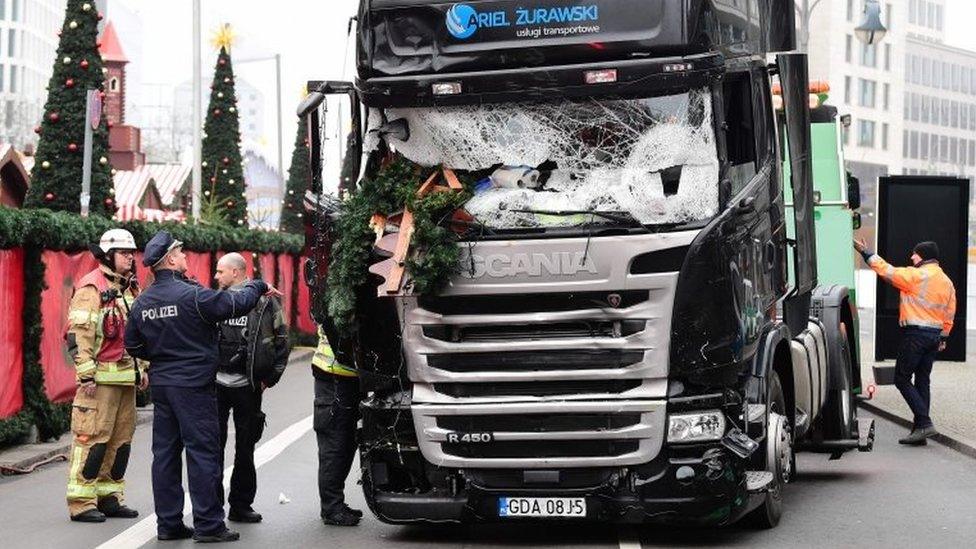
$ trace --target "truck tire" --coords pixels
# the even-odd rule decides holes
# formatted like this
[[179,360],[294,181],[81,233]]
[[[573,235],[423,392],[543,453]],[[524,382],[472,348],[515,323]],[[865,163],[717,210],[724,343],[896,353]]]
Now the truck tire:
[[766,470],[773,473],[773,483],[767,491],[763,503],[747,517],[748,522],[756,528],[769,529],[778,525],[783,512],[783,492],[792,475],[795,457],[790,419],[786,412],[786,398],[778,375],[774,370],[769,377],[769,405],[767,409],[767,433],[764,450]]
[[857,409],[851,382],[851,370],[850,343],[846,324],[841,323],[839,327],[841,348],[839,354],[841,362],[839,370],[841,377],[839,384],[841,388],[831,390],[825,403],[823,416],[824,440],[846,440],[857,437]]

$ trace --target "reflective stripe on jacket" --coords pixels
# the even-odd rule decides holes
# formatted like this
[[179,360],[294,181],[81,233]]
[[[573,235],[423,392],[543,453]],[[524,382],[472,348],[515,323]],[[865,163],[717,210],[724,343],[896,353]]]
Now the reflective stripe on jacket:
[[956,298],[954,284],[935,261],[923,262],[919,267],[907,267],[895,268],[875,253],[868,260],[868,264],[877,274],[897,288],[900,292],[899,320],[901,326],[912,326],[940,330],[942,337],[947,337],[951,331],[956,310]]
[[70,304],[66,337],[70,353],[74,360],[77,379],[93,379],[97,384],[112,385],[134,385],[136,381],[135,361],[124,351],[123,336],[128,314],[135,297],[128,280],[124,280],[105,267],[99,267],[82,278],[77,285]]
[[341,365],[336,359],[330,344],[326,336],[320,326],[318,331],[319,342],[315,353],[312,360],[312,365],[327,373],[340,376],[349,377],[357,377],[357,373],[354,369]]

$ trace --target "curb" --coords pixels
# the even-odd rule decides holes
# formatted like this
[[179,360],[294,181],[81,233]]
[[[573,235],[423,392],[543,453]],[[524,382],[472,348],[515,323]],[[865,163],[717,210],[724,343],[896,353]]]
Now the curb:
[[[72,443],[71,437],[69,436],[66,443],[61,446],[36,454],[28,458],[15,462],[8,462],[0,463],[0,468],[15,470],[29,470],[37,465],[63,454],[66,458],[70,451]],[[153,422],[151,408],[144,413],[138,413],[141,409],[137,410],[136,427]]]
[[[954,433],[946,433],[941,431],[931,439],[948,448],[956,451],[970,458],[976,459],[976,441],[972,441]],[[907,419],[873,404],[868,401],[861,401],[857,404],[862,408],[885,419],[908,429],[912,428],[913,424],[911,420]]]

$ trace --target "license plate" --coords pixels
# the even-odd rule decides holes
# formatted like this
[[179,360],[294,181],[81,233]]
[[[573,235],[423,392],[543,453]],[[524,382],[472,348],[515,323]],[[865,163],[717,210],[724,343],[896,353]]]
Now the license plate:
[[506,498],[498,499],[498,507],[499,517],[586,517],[586,498],[546,498],[520,497]]

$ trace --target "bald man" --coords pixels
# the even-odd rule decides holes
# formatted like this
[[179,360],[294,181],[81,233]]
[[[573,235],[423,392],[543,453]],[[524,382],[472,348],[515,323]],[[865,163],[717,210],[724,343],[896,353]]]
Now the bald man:
[[[235,459],[228,500],[229,506],[228,519],[237,522],[258,523],[263,517],[252,508],[257,489],[254,456],[255,447],[263,432],[266,415],[261,411],[262,395],[264,390],[275,385],[283,374],[289,354],[288,335],[279,299],[272,297],[262,297],[255,308],[247,315],[225,321],[220,325],[219,346],[219,366],[217,374],[217,393],[222,449],[226,446],[228,435],[228,421],[232,411],[235,428]],[[246,262],[239,253],[230,253],[219,259],[214,277],[220,288],[234,292],[243,289],[247,281]]]

